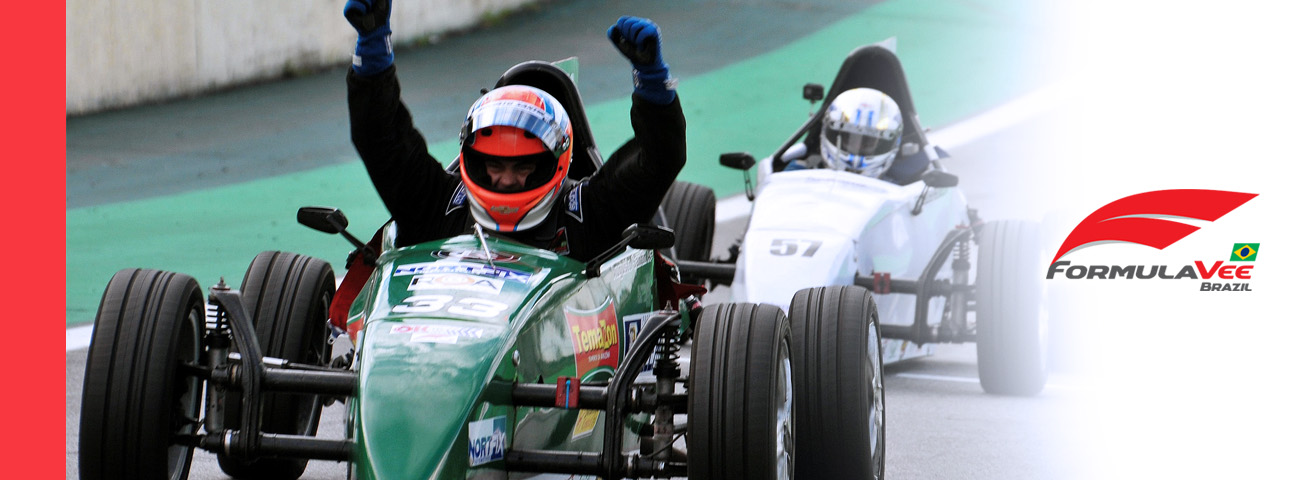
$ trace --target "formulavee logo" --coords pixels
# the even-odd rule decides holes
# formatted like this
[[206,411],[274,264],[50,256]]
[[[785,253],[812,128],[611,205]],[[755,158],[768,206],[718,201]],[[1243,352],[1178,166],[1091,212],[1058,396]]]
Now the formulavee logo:
[[1054,256],[1054,263],[1065,255],[1080,248],[1102,242],[1124,242],[1145,245],[1161,250],[1200,229],[1190,225],[1154,217],[1175,217],[1214,221],[1257,196],[1257,194],[1212,190],[1182,189],[1147,192],[1125,197],[1105,205],[1089,215],[1073,229]]
[[[1047,270],[1046,279],[1052,280],[1059,274],[1070,280],[1092,280],[1139,279],[1143,280],[1156,279],[1173,280],[1177,279],[1206,280],[1220,279],[1227,280],[1252,280],[1254,265],[1238,263],[1226,263],[1218,259],[1210,264],[1196,259],[1191,265],[1184,265],[1177,269],[1168,270],[1167,265],[1073,265],[1068,261],[1055,261]],[[1225,283],[1203,281],[1200,286],[1199,291],[1252,291],[1249,282]],[[1259,247],[1260,243],[1253,244],[1235,244],[1232,253],[1240,262],[1251,261],[1255,256],[1255,248]]]

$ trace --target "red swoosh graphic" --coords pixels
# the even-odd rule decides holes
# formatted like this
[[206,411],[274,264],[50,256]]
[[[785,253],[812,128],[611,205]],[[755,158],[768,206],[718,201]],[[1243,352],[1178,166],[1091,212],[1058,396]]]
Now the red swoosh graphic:
[[1250,200],[1259,194],[1213,190],[1191,189],[1178,189],[1147,192],[1125,197],[1107,204],[1090,214],[1072,230],[1054,257],[1054,263],[1065,254],[1077,248],[1093,242],[1116,241],[1146,245],[1161,250],[1199,229],[1187,224],[1154,218],[1146,218],[1137,216],[1169,216],[1214,221]]

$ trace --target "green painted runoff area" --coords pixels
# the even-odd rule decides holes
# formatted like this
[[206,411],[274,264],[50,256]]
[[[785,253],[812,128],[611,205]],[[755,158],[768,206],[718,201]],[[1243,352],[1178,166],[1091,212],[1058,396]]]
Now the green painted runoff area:
[[[760,158],[770,153],[807,118],[811,106],[799,96],[803,83],[829,83],[847,53],[859,46],[897,36],[897,46],[923,125],[939,127],[984,111],[1053,81],[1056,42],[1050,40],[1049,12],[1035,0],[997,0],[980,2],[891,0],[874,6],[769,53],[732,63],[724,54],[721,69],[680,80],[679,90],[687,118],[688,162],[679,179],[711,186],[720,198],[743,191],[742,174],[717,165],[718,154],[746,150]],[[330,260],[340,276],[350,246],[340,237],[318,233],[295,223],[295,209],[308,204],[340,207],[351,219],[351,233],[365,238],[388,217],[353,150],[339,152],[346,161],[338,165],[227,186],[155,198],[67,210],[66,215],[66,321],[69,326],[91,322],[105,285],[116,270],[129,267],[154,268],[190,274],[206,289],[225,275],[227,283],[237,287],[250,259],[263,250],[291,251]],[[600,150],[610,152],[630,137],[629,100],[623,98],[586,107]],[[438,159],[452,159],[458,147],[453,140],[428,146]],[[581,65],[580,82],[585,82],[585,66]]]

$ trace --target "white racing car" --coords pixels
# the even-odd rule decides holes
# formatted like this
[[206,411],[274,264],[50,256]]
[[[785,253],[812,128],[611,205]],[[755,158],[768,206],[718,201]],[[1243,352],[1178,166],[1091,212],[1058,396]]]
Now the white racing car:
[[[822,317],[870,292],[879,314],[882,356],[886,362],[928,353],[934,343],[976,342],[980,383],[987,393],[1029,395],[1041,392],[1047,377],[1047,315],[1043,300],[1039,225],[1028,221],[982,221],[958,187],[958,177],[944,169],[945,150],[930,143],[919,123],[901,64],[891,49],[879,44],[857,48],[845,59],[820,109],[771,155],[760,162],[756,197],[751,190],[747,171],[757,162],[747,153],[722,154],[721,164],[745,171],[746,191],[753,204],[746,232],[727,260],[680,260],[681,275],[731,285],[734,301],[772,304],[789,309],[790,317]],[[898,158],[879,179],[831,168],[785,170],[787,154],[802,143],[808,152],[819,152],[823,116],[836,94],[857,87],[874,88],[894,99],[901,112],[903,128]],[[815,103],[823,98],[821,85],[810,84],[804,87],[804,98]]]

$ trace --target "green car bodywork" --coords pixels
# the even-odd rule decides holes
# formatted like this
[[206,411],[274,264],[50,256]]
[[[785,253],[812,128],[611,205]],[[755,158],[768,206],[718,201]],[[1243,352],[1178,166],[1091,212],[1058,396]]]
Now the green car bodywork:
[[[356,443],[355,477],[362,479],[431,479],[506,478],[503,459],[507,448],[599,452],[603,444],[603,415],[600,411],[510,406],[511,387],[514,382],[555,384],[560,377],[575,378],[586,384],[602,384],[609,380],[650,314],[658,309],[653,251],[628,249],[603,264],[597,277],[587,278],[584,264],[564,256],[499,239],[466,235],[402,248],[384,247],[373,274],[352,306],[350,331],[357,331],[355,367],[360,377],[358,395],[351,400],[348,431]],[[623,449],[634,449],[637,439],[632,427],[624,430]]]

